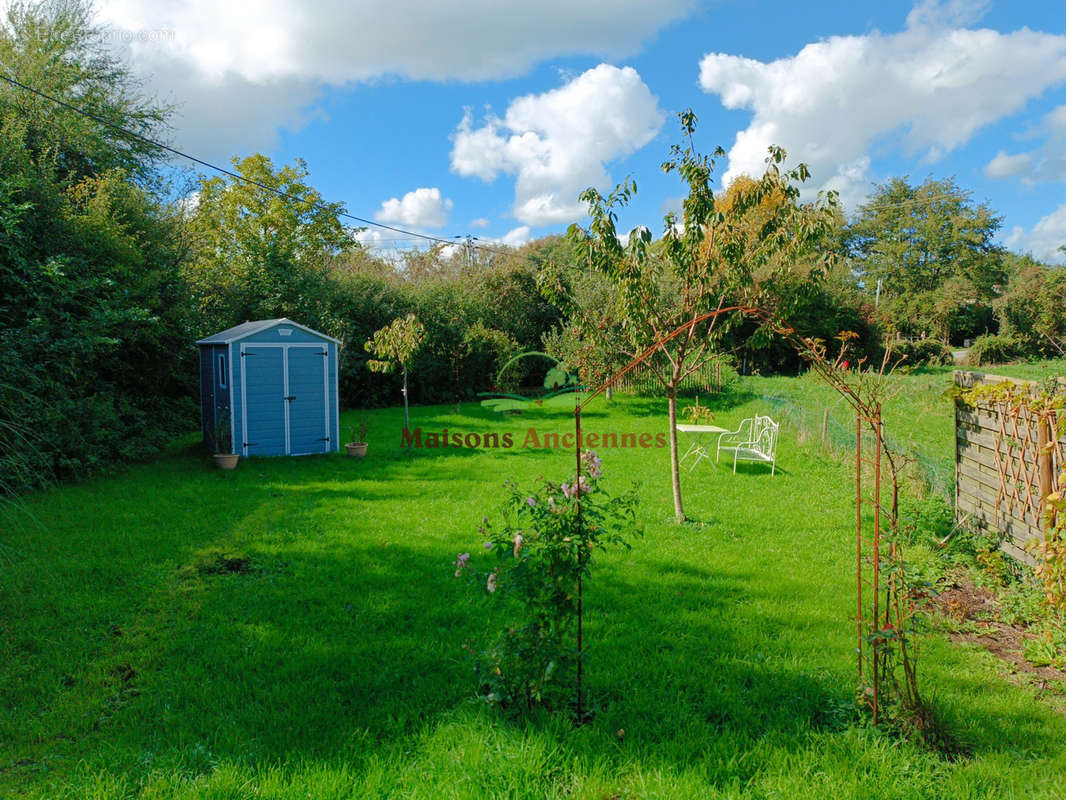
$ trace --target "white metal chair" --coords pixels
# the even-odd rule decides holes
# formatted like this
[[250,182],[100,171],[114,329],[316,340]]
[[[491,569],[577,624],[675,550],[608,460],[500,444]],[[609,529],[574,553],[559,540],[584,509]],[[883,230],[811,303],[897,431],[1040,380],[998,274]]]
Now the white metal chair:
[[723,434],[719,438],[715,461],[719,461],[722,450],[734,452],[733,472],[736,473],[736,465],[738,460],[762,462],[771,464],[771,475],[775,475],[776,461],[776,449],[779,427],[771,418],[762,416],[743,420],[737,430]]

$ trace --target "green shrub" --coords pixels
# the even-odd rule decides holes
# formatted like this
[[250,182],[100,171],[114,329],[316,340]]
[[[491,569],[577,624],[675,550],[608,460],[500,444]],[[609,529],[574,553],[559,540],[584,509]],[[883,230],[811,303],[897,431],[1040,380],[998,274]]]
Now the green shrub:
[[953,355],[950,347],[935,339],[923,339],[925,340],[911,341],[901,340],[893,344],[893,350],[897,357],[904,356],[903,366],[936,365],[949,365],[953,363]]
[[1016,360],[1028,356],[1031,351],[1029,343],[1022,338],[989,334],[977,338],[970,349],[967,360],[970,365],[979,366]]

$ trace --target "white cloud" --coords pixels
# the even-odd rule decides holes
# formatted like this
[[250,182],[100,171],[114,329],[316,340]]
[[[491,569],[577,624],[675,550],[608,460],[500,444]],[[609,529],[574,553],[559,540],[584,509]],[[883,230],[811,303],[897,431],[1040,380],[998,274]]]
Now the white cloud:
[[1062,204],[1054,211],[1038,221],[1030,232],[1019,226],[1014,228],[1006,239],[1007,246],[1014,250],[1032,253],[1036,258],[1055,263],[1062,263],[1066,258],[1063,253],[1059,252],[1058,248],[1066,244],[1066,204]]
[[1031,186],[1041,182],[1066,181],[1066,105],[1061,105],[1049,112],[1035,131],[1029,134],[1030,138],[1044,137],[1043,144],[1031,152],[1011,156],[1001,150],[985,168],[985,175],[991,178],[1003,178],[1018,177],[1024,185]]
[[970,140],[981,127],[1021,110],[1027,101],[1066,80],[1066,35],[1043,34],[1025,28],[1007,35],[988,29],[970,30],[951,27],[975,19],[981,4],[921,2],[909,15],[907,28],[899,34],[834,37],[804,46],[795,56],[767,62],[721,53],[710,53],[701,60],[700,83],[706,92],[718,94],[726,108],[754,111],[750,126],[738,133],[729,155],[725,183],[742,173],[760,174],[769,144],[784,146],[793,158],[808,163],[817,186],[839,189],[850,207],[869,191],[871,149],[886,147],[889,134],[898,135],[905,154],[933,161]]
[[454,205],[451,199],[443,198],[439,188],[419,188],[404,195],[402,199],[392,198],[383,202],[381,208],[375,215],[375,219],[380,222],[401,225],[434,228],[442,227],[446,224],[448,214]]
[[907,18],[907,27],[960,27],[976,23],[984,14],[989,4],[988,0],[919,0],[912,9]]
[[523,225],[515,228],[504,235],[500,240],[500,243],[511,246],[520,246],[530,241],[531,235],[531,228],[527,225]]
[[1032,162],[1032,156],[1027,153],[1009,155],[1001,149],[997,154],[984,168],[984,173],[988,178],[999,179],[1013,177],[1027,172]]
[[1023,178],[1023,182],[1031,185],[1038,182],[1057,181],[1066,181],[1066,104],[1054,109],[1046,115],[1041,124],[1041,133],[1046,137],[1042,146],[1035,152],[1031,168]]
[[1045,118],[1045,126],[1051,135],[1057,137],[1066,137],[1066,105],[1061,105],[1052,110]]
[[113,48],[127,56],[135,72],[146,77],[146,91],[183,105],[174,122],[176,144],[215,158],[273,148],[280,128],[298,130],[313,114],[308,113],[322,88],[391,77],[415,80],[491,80],[522,75],[540,61],[570,55],[622,58],[635,52],[662,27],[687,15],[697,0],[659,0],[651,14],[644,0],[540,0],[536,3],[502,3],[497,0],[317,0],[251,0],[245,3],[220,3],[215,0],[98,0],[95,10]]
[[137,50],[119,40],[115,47],[129,62],[133,71],[144,80],[144,92],[174,106],[169,141],[180,149],[200,157],[228,162],[231,156],[270,151],[276,147],[281,131],[298,131],[320,114],[313,109],[322,87],[308,78],[293,76],[259,84],[233,71],[209,80],[169,53],[165,43],[148,42],[137,45]]
[[485,228],[489,227],[491,223],[489,219],[484,217],[480,217],[473,220],[469,225],[473,228]]
[[[202,0],[102,0],[98,4],[99,19],[134,35],[130,44],[137,47],[161,46],[206,78],[216,80],[231,72],[257,83],[298,76],[336,85],[390,75],[417,80],[483,80],[519,76],[540,60],[568,55],[595,54],[617,58],[633,53],[660,28],[689,14],[696,0],[658,0],[651,14],[644,0],[544,0],[522,4],[483,0],[325,0],[297,2],[282,0],[255,0],[241,4]],[[143,32],[166,33],[141,41]]]
[[381,246],[385,241],[384,232],[380,229],[371,227],[367,227],[356,230],[352,233],[352,237],[355,241],[368,247]]
[[607,162],[638,150],[654,138],[663,124],[663,115],[654,96],[634,69],[601,64],[558,88],[541,94],[524,96],[512,101],[503,117],[490,116],[477,129],[468,111],[453,136],[452,170],[461,175],[491,181],[501,174],[516,174],[514,217],[528,225],[542,225],[572,221],[585,215],[587,208],[577,200],[579,192],[590,186],[605,187],[611,180],[606,168]]
[[197,211],[201,197],[200,190],[193,190],[178,200],[178,206],[183,214],[192,215]]

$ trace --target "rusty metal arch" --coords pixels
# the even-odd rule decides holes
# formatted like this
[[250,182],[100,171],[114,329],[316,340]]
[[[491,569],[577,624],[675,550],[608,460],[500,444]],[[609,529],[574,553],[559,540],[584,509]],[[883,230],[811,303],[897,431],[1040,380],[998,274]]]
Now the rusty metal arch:
[[[855,409],[857,437],[856,486],[858,651],[858,672],[861,685],[863,678],[863,644],[864,638],[863,577],[864,543],[873,547],[873,625],[878,625],[879,557],[881,500],[880,495],[881,452],[892,458],[885,445],[880,403],[868,408],[857,391],[846,382],[837,364],[831,364],[823,357],[824,349],[816,342],[800,335],[790,326],[775,317],[771,311],[757,306],[736,304],[699,315],[652,344],[576,404],[574,409],[577,519],[580,532],[583,521],[581,510],[581,411],[592,400],[621,378],[643,363],[666,344],[701,323],[711,319],[713,327],[721,315],[737,313],[757,318],[788,340],[802,358]],[[873,434],[876,442],[872,463],[875,467],[874,495],[872,502],[875,519],[872,539],[867,543],[863,536],[862,513],[862,466],[869,461],[862,455],[862,437],[864,426]],[[583,718],[583,596],[582,579],[579,572],[577,598],[577,718],[580,725]],[[876,671],[878,649],[876,639],[873,643],[875,677],[873,687],[872,707],[875,726],[878,718],[878,705]]]

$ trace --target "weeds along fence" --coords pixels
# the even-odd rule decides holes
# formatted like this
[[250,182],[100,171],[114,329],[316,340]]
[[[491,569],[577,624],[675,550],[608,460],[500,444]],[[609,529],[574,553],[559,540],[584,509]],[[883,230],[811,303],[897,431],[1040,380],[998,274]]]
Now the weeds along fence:
[[[829,452],[841,454],[854,454],[856,441],[855,412],[849,405],[836,408],[821,406],[803,406],[784,395],[762,394],[759,399],[776,409],[771,416],[795,431],[798,443],[813,442]],[[886,434],[884,439],[890,449],[903,455],[913,463],[918,477],[923,481],[929,491],[948,501],[954,497],[955,472],[950,459],[939,458],[911,445],[905,444]],[[863,448],[875,447],[872,437],[868,444],[864,439]]]

